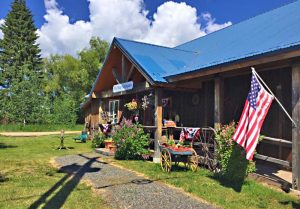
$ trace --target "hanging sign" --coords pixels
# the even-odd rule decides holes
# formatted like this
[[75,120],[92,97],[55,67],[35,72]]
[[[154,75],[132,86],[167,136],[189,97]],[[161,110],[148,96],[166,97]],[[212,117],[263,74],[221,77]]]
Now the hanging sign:
[[129,90],[133,89],[133,82],[131,81],[128,82],[114,85],[113,88],[113,93],[115,93]]

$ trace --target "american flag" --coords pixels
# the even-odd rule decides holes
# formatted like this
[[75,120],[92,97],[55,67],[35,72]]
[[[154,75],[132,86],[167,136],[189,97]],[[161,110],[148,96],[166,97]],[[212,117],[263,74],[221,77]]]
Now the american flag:
[[258,141],[260,131],[264,120],[274,98],[271,94],[268,93],[260,83],[254,73],[252,73],[251,88],[248,94],[243,111],[233,137],[233,140],[243,147],[246,151],[246,157],[248,160],[252,160]]

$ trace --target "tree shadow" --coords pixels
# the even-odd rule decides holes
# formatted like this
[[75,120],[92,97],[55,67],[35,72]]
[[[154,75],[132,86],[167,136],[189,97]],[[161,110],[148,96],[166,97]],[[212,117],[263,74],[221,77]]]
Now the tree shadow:
[[[61,167],[58,171],[59,172],[68,173],[63,177],[54,185],[37,200],[28,208],[31,209],[35,209],[40,208],[42,204],[46,204],[41,208],[50,209],[52,209],[61,208],[70,194],[76,187],[79,183],[85,173],[92,172],[97,172],[101,170],[101,168],[94,168],[90,166],[95,162],[97,162],[101,163],[103,162],[97,160],[97,157],[90,158],[86,156],[80,154],[79,156],[86,158],[88,161],[83,165],[73,164]],[[46,200],[52,195],[53,195],[48,201]],[[55,195],[52,194],[56,191]],[[60,186],[63,185],[62,187]]]
[[15,145],[8,145],[4,143],[0,142],[0,149],[14,148],[15,148],[19,147]]
[[105,185],[103,186],[95,187],[95,189],[102,189],[115,186],[121,185],[132,184],[141,185],[145,185],[150,184],[154,182],[159,181],[171,179],[176,179],[183,178],[185,177],[168,177],[164,178],[148,179],[147,178],[137,179],[132,180],[125,182],[118,183]]
[[211,178],[220,182],[221,185],[230,188],[234,189],[237,192],[241,192],[242,187],[245,181],[245,180],[247,173],[247,167],[249,162],[247,161],[244,150],[238,146],[235,146],[230,156],[228,163],[227,169],[223,172],[217,173],[210,177]]

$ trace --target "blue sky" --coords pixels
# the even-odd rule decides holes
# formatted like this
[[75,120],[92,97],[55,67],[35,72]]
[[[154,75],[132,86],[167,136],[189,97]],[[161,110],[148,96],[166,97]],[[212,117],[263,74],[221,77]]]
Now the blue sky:
[[[54,53],[62,54],[67,53],[75,54],[80,49],[87,46],[88,41],[76,36],[85,35],[89,38],[92,36],[99,36],[109,42],[115,36],[169,46],[173,46],[189,40],[206,34],[222,28],[231,25],[294,1],[294,0],[203,0],[187,0],[183,1],[175,0],[171,2],[159,0],[133,0],[134,4],[129,0],[33,0],[26,0],[27,4],[34,16],[35,23],[39,30],[40,39],[39,41],[45,56]],[[0,19],[4,19],[8,12],[11,4],[14,0],[0,0]],[[182,32],[177,30],[183,26]],[[43,18],[47,13],[48,19]],[[140,15],[137,13],[144,13]]]
[[[175,2],[185,2],[190,5],[197,8],[197,12],[199,16],[203,12],[208,12],[212,14],[217,20],[219,22],[232,21],[230,22],[236,23],[257,15],[262,13],[292,2],[296,0],[226,0],[228,1],[220,0],[184,0],[186,1],[175,0]],[[71,22],[82,19],[85,20],[89,20],[89,10],[88,8],[89,4],[87,0],[58,0],[57,2],[63,10],[70,18]],[[40,0],[26,0],[27,4],[33,13],[35,22],[37,27],[40,27],[45,21],[43,17],[46,13],[44,1]],[[167,1],[159,0],[145,0],[145,5],[149,12],[149,17],[151,17],[156,10],[158,6]],[[6,16],[10,8],[10,6],[13,0],[0,0],[0,19]]]

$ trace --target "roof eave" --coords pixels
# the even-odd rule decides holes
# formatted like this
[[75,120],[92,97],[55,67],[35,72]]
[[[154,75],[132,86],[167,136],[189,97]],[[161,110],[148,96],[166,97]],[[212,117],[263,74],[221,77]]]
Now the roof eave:
[[[251,66],[254,66],[260,64],[264,64],[270,62],[282,60],[300,56],[300,46],[295,46],[287,48],[281,49],[275,51],[263,53],[261,54],[238,59],[223,63],[214,65],[207,67],[196,69],[192,71],[182,73],[169,76],[166,76],[165,79],[170,83],[176,82],[189,79],[192,77],[204,75],[210,75],[223,72]],[[286,54],[285,56],[279,57],[284,54]]]

